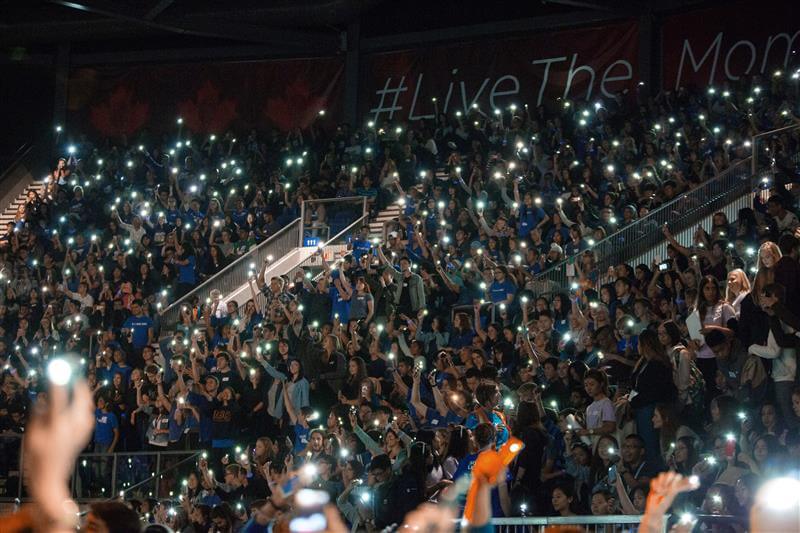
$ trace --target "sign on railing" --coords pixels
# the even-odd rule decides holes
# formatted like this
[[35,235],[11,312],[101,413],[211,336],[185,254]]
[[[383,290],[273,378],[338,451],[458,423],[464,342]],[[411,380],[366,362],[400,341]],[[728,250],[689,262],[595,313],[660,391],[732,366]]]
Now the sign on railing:
[[268,239],[238,258],[213,277],[205,281],[188,293],[177,300],[161,313],[161,319],[162,327],[171,328],[179,321],[181,309],[185,306],[191,305],[197,298],[202,305],[213,289],[219,290],[224,296],[244,286],[252,276],[263,268],[266,262],[271,262],[287,255],[292,249],[296,247],[301,233],[301,221],[297,218]]
[[[181,320],[181,309],[190,309],[195,303],[204,304],[212,290],[218,290],[224,301],[234,300],[240,305],[254,296],[247,283],[256,275],[282,275],[291,273],[313,260],[316,249],[320,248],[329,253],[333,242],[329,243],[325,239],[338,242],[343,230],[351,228],[356,221],[364,220],[367,215],[365,197],[337,198],[308,200],[302,204],[300,216],[274,235],[233,262],[220,272],[177,300],[161,313],[162,330],[169,330]],[[263,295],[257,291],[254,298],[258,307],[266,301]]]

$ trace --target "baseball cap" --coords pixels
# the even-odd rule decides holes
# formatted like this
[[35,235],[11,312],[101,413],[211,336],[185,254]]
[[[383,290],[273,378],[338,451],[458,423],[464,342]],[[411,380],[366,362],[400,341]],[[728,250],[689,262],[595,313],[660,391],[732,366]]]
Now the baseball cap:
[[563,254],[563,250],[561,246],[556,243],[552,243],[550,247],[550,251],[554,251],[558,253],[559,254]]

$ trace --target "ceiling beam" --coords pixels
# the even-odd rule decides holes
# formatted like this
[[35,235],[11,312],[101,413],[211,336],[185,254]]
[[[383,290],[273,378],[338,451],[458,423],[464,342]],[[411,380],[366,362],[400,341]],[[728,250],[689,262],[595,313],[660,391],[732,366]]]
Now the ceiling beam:
[[200,61],[243,61],[271,59],[294,59],[327,56],[331,53],[324,54],[310,49],[304,50],[281,48],[277,45],[252,44],[246,45],[217,46],[213,47],[171,48],[152,50],[140,50],[121,52],[78,53],[71,56],[70,61],[72,66],[122,65],[129,64],[152,64],[156,63],[167,64]]
[[612,13],[593,11],[563,14],[478,24],[474,25],[444,28],[433,30],[367,38],[362,38],[361,42],[363,51],[370,52],[412,47],[420,47],[427,44],[442,43],[472,39],[484,39],[516,34],[522,34],[608,22],[621,19],[622,15]]
[[174,0],[160,0],[142,17],[146,20],[151,21],[155,20],[160,14],[171,6],[174,2]]
[[586,0],[543,0],[543,4],[551,4],[562,5],[570,7],[576,7],[604,11],[612,11],[616,9],[612,6]]
[[163,18],[158,21],[144,19],[129,10],[121,9],[119,5],[96,1],[90,3],[83,0],[48,0],[52,3],[80,11],[95,14],[153,30],[182,35],[188,35],[254,43],[273,44],[283,44],[290,47],[307,48],[309,44],[325,48],[332,52],[338,49],[338,33],[289,30],[278,29],[210,16],[186,18]]

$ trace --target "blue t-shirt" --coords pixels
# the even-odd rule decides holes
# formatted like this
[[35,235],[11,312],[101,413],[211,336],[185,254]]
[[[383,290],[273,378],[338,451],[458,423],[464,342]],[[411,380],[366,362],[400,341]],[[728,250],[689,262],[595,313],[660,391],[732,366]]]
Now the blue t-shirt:
[[179,283],[190,284],[196,283],[195,266],[196,261],[194,255],[190,255],[185,259],[189,262],[185,265],[178,265],[178,273]]
[[[478,456],[478,454],[469,454],[459,461],[457,468],[453,475],[453,481],[456,481],[463,476],[471,473]],[[500,503],[499,491],[495,485],[491,490],[492,517],[501,517],[505,516]],[[506,482],[511,474],[507,471],[507,477]],[[464,501],[466,500],[462,499],[462,509]]]
[[301,452],[307,448],[309,441],[310,428],[304,427],[300,424],[297,424],[293,426],[295,436],[293,452],[297,454]]
[[244,209],[240,210],[237,210],[233,212],[231,216],[233,221],[237,226],[241,226],[245,224],[248,213],[248,209]]
[[153,320],[145,315],[140,316],[130,316],[121,327],[132,330],[132,343],[135,348],[140,349],[146,346],[149,340],[148,330],[153,327]]
[[450,425],[458,425],[462,423],[464,419],[449,410],[444,418],[436,409],[428,408],[426,416],[428,422],[427,425],[433,429],[442,429],[446,428]]
[[369,254],[371,250],[371,245],[369,240],[363,239],[354,239],[352,242],[352,254],[355,259],[359,261],[362,256]]
[[116,373],[122,374],[123,382],[126,386],[129,382],[133,368],[129,366],[120,367],[117,363],[112,363],[110,371],[111,375],[111,380],[113,377]]
[[[509,438],[509,432],[508,428],[501,417],[495,412],[491,410],[489,417],[496,430],[496,444],[498,448],[504,444]],[[475,429],[480,422],[478,416],[474,413],[470,413],[467,417],[464,424],[467,429]]]
[[184,222],[187,220],[181,216],[180,212],[176,209],[168,209],[165,214],[166,214],[166,219],[168,223],[174,226],[177,219],[181,217]]
[[95,416],[96,420],[94,436],[94,442],[103,445],[110,445],[114,438],[114,429],[118,429],[118,422],[115,414],[110,412],[107,413],[98,408],[95,410]]
[[269,533],[273,524],[271,521],[269,525],[261,525],[256,522],[254,516],[246,523],[241,531],[244,533]]
[[331,301],[331,321],[333,321],[337,314],[340,323],[345,324],[349,319],[350,301],[343,299],[337,287],[333,283],[329,287],[329,294]]
[[524,204],[520,206],[519,217],[519,226],[518,235],[521,237],[526,238],[530,230],[534,229],[546,216],[545,211],[541,208],[536,206],[529,208]]
[[197,408],[198,412],[200,415],[200,420],[198,425],[199,429],[199,439],[202,444],[211,440],[212,421],[211,418],[211,404],[205,396],[192,392],[187,395],[186,401]]
[[493,281],[489,288],[490,298],[493,303],[501,302],[506,299],[509,294],[513,295],[516,291],[515,285],[506,279],[505,281],[501,282]]

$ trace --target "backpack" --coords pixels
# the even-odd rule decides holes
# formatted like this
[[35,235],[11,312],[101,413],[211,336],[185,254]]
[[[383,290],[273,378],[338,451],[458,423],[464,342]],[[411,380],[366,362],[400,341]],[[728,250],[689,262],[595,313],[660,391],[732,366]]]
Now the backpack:
[[[703,409],[705,404],[705,393],[706,387],[705,378],[694,360],[689,360],[689,385],[687,389],[688,403],[687,408],[693,411]],[[680,351],[686,348],[681,345],[677,345],[673,350],[673,366],[676,374],[680,364]]]

